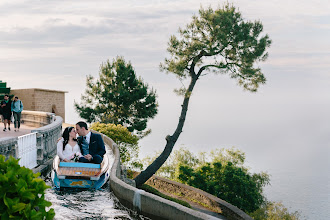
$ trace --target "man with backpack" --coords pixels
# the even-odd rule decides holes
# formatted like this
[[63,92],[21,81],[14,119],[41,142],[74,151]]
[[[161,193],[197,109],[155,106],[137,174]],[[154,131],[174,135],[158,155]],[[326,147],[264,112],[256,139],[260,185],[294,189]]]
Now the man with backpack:
[[23,112],[23,105],[21,101],[21,99],[20,101],[16,95],[14,99],[14,100],[11,104],[11,111],[13,112],[14,120],[14,128],[15,126],[14,132],[19,131],[20,127],[21,115],[22,110]]

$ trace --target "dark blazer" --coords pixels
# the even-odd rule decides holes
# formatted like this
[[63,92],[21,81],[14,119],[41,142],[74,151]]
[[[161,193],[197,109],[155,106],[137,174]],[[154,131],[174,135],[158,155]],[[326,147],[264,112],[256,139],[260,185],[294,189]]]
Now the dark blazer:
[[[91,132],[89,147],[89,154],[90,154],[94,157],[95,155],[99,155],[102,157],[106,152],[104,143],[101,135],[99,134],[93,133]],[[82,141],[82,137],[78,137],[78,143],[80,147],[82,153],[82,147],[81,143]]]

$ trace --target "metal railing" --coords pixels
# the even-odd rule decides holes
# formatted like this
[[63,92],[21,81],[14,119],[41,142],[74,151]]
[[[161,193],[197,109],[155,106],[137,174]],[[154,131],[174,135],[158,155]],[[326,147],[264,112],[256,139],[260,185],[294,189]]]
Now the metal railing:
[[18,153],[17,157],[20,158],[19,165],[31,169],[37,166],[37,133],[33,133],[21,136],[18,137],[17,146],[17,153]]

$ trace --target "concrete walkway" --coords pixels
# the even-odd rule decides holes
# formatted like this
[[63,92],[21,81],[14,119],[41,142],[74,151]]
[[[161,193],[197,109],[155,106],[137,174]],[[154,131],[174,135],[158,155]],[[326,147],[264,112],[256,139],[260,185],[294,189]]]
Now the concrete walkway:
[[14,130],[14,126],[12,123],[10,126],[11,131],[8,131],[8,125],[7,127],[7,131],[5,132],[3,131],[4,127],[4,123],[2,122],[0,122],[0,138],[9,137],[15,137],[20,136],[31,133],[31,130],[35,129],[37,127],[31,127],[21,124],[21,126],[19,132],[15,132]]

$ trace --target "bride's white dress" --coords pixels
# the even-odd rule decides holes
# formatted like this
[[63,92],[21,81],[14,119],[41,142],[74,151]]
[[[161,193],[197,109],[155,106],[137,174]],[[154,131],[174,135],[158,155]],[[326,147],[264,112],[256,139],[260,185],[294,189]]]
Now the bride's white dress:
[[78,143],[76,143],[76,145],[72,147],[70,144],[66,144],[66,145],[63,151],[63,143],[64,139],[62,138],[58,141],[57,146],[57,154],[61,160],[68,159],[68,160],[72,160],[74,156],[74,154],[79,155],[77,156],[82,156]]

